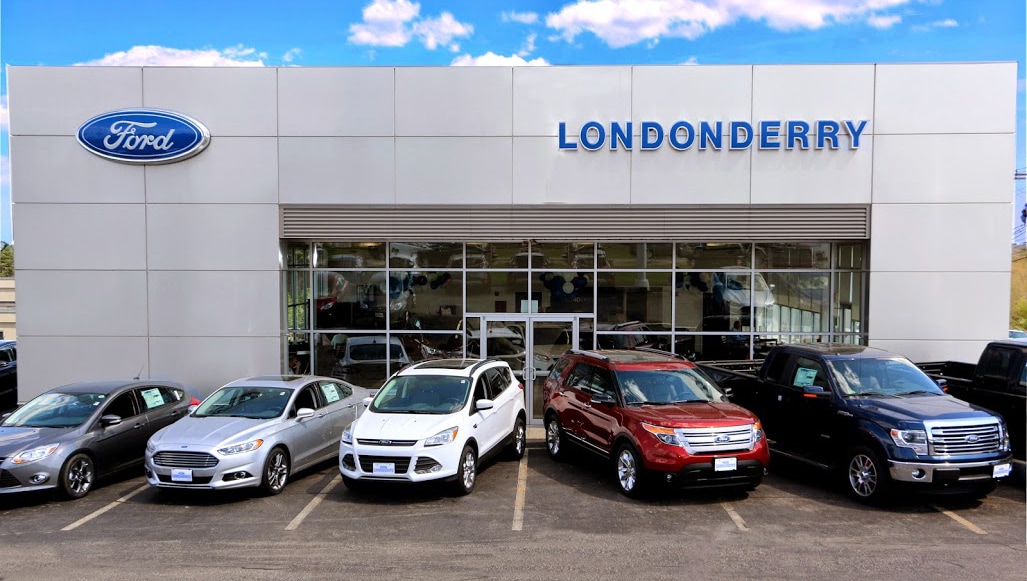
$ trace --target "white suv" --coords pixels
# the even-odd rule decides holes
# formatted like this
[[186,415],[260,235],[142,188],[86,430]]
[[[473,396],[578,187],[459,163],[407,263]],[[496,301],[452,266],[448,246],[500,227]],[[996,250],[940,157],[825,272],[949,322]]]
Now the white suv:
[[462,495],[470,493],[473,489],[480,460],[505,449],[512,459],[520,459],[524,453],[526,438],[525,426],[526,418],[523,385],[518,382],[505,362],[493,360],[439,359],[414,364],[393,375],[372,399],[364,400],[369,408],[343,431],[340,444],[340,471],[346,486],[354,490],[371,481],[418,482],[443,479],[452,480],[455,492]]

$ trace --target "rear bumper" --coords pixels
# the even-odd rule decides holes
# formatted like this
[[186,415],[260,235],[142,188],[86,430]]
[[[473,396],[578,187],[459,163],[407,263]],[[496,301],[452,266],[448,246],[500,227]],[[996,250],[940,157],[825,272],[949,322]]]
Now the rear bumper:
[[996,468],[1007,474],[1011,471],[1012,454],[1003,458],[988,461],[928,463],[889,461],[889,472],[892,479],[901,482],[929,484],[940,484],[969,483],[987,481],[996,478]]

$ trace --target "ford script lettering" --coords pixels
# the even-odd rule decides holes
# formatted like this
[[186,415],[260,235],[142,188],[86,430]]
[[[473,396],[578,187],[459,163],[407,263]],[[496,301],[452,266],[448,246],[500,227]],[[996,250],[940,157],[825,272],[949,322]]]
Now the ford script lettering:
[[201,152],[210,143],[210,134],[206,127],[198,121],[174,112],[156,109],[124,109],[103,114],[89,120],[80,127],[77,135],[79,143],[90,152],[110,160],[136,164],[157,164],[181,161]]

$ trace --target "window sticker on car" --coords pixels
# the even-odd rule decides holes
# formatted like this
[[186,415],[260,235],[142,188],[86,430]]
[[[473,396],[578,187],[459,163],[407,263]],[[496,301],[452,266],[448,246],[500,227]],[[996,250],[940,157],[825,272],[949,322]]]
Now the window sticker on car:
[[321,388],[328,404],[333,403],[340,400],[340,396],[334,384],[327,383],[321,385]]
[[150,388],[139,391],[146,405],[147,409],[154,409],[163,406],[165,402],[158,388]]
[[813,385],[817,374],[817,369],[799,367],[796,372],[796,373],[793,385],[799,387],[808,387]]

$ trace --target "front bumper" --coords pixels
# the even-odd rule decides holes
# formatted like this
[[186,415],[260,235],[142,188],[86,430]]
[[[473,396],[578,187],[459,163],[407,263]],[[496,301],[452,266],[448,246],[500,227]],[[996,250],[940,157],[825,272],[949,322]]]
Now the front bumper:
[[172,462],[154,459],[162,452],[176,452],[176,450],[158,449],[153,452],[147,451],[145,459],[144,470],[147,482],[154,487],[180,489],[228,489],[260,486],[266,450],[262,449],[229,456],[220,455],[212,449],[206,450],[199,450],[191,446],[190,453],[205,454],[217,460],[215,465],[208,467],[198,467],[195,462]]
[[424,447],[419,441],[409,445],[370,445],[358,443],[340,443],[339,466],[342,476],[357,480],[403,482],[421,482],[452,478],[457,475],[460,457],[464,444],[462,440],[438,446]]
[[995,476],[997,468],[1007,474],[1011,471],[1012,455],[1010,454],[1003,458],[986,461],[966,462],[942,462],[938,463],[889,461],[889,474],[894,481],[929,484],[945,484],[981,482],[1005,476]]
[[[685,487],[706,487],[752,485],[759,484],[771,459],[765,439],[756,444],[752,450],[727,451],[710,454],[692,455],[680,447],[660,443],[648,446],[643,453],[644,466],[648,471],[661,474],[662,479],[673,485]],[[735,469],[718,469],[716,460],[721,460],[735,458]]]
[[59,452],[47,458],[26,464],[16,465],[8,461],[0,464],[0,494],[16,493],[50,489],[56,488],[59,484],[59,475],[65,457]]

